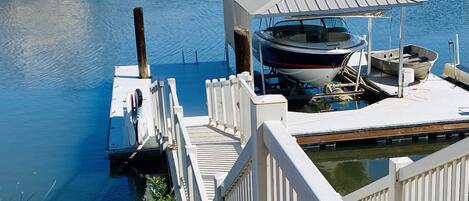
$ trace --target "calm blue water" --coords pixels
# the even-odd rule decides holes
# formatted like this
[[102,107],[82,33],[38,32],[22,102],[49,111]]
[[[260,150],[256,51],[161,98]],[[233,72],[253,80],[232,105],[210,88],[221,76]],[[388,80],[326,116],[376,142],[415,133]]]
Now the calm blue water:
[[[139,179],[131,177],[110,177],[105,151],[113,66],[136,63],[132,10],[136,6],[144,6],[148,56],[154,72],[160,73],[157,77],[173,76],[178,71],[178,86],[184,86],[180,93],[187,115],[204,114],[205,109],[195,106],[203,102],[203,95],[190,92],[192,87],[182,84],[202,82],[204,77],[192,78],[192,72],[217,77],[226,73],[226,69],[216,68],[216,63],[200,66],[162,65],[181,62],[181,51],[184,50],[187,61],[194,61],[194,51],[198,51],[200,62],[223,61],[223,21],[221,0],[125,1],[77,0],[65,0],[61,1],[45,0],[30,1],[26,0],[0,0],[0,100],[2,115],[0,119],[0,153],[2,157],[0,164],[0,200],[107,200],[133,200],[137,197],[135,187]],[[463,62],[467,62],[468,52],[468,0],[431,0],[427,5],[407,9],[406,41],[430,47],[440,52],[441,58],[433,71],[440,73],[442,69],[441,65],[448,60],[447,41],[456,33],[461,33]],[[389,20],[378,20],[375,25],[375,48],[388,48]],[[350,20],[349,24],[356,33],[366,34],[366,20]],[[397,19],[393,19],[392,27],[397,27]],[[397,37],[398,30],[394,29],[391,33]],[[392,41],[394,47],[398,43],[395,37]],[[183,70],[192,66],[191,71]],[[399,13],[393,12],[392,17]],[[380,44],[376,41],[386,41]]]

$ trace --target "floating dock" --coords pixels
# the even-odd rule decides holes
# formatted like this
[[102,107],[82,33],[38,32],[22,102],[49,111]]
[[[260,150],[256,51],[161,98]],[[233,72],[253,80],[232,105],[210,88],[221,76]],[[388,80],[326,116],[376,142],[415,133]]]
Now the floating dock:
[[[112,97],[110,111],[110,119],[108,137],[108,144],[107,151],[109,160],[126,160],[144,158],[151,156],[156,156],[160,155],[160,147],[156,140],[153,122],[153,113],[148,111],[152,111],[152,105],[149,98],[150,96],[150,89],[151,79],[139,79],[139,72],[137,66],[116,66],[115,69],[112,92]],[[127,134],[124,130],[124,108],[126,104],[126,98],[129,93],[133,93],[137,88],[141,89],[144,98],[142,106],[145,113],[145,117],[147,124],[149,136],[143,143],[142,145],[136,145],[135,143],[131,143]]]
[[[317,144],[342,141],[378,138],[387,138],[401,136],[408,136],[439,133],[459,133],[469,131],[469,91],[462,88],[434,74],[430,74],[427,79],[404,88],[404,98],[393,97],[397,92],[397,76],[388,75],[373,69],[369,76],[363,77],[372,83],[391,97],[382,100],[357,110],[340,111],[321,113],[310,113],[288,112],[288,129],[292,136],[296,137],[299,144]],[[355,54],[348,65],[357,70],[359,54]],[[366,69],[366,59],[362,58],[362,69]],[[367,74],[362,71],[362,75]]]

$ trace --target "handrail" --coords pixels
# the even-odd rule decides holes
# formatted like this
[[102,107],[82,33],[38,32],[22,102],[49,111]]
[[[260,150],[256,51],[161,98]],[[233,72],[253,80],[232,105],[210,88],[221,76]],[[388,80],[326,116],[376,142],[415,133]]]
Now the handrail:
[[441,166],[450,161],[453,161],[461,158],[469,154],[469,147],[468,149],[469,141],[469,137],[454,144],[444,148],[428,156],[401,169],[399,173],[399,178],[401,181],[406,180],[416,175],[422,174],[431,170],[437,167]]
[[240,91],[246,93],[244,97],[242,92],[239,103],[242,112],[245,108],[249,109],[246,114],[241,114],[242,117],[249,120],[249,124],[248,129],[241,129],[241,134],[245,133],[251,137],[246,138],[247,142],[238,158],[226,176],[221,175],[216,177],[216,200],[234,201],[255,200],[321,200],[340,201],[341,197],[331,186],[302,149],[290,135],[286,128],[287,101],[282,95],[271,95],[257,96],[249,90],[249,86],[245,81],[240,79],[239,84]]
[[[187,191],[187,197],[191,200],[207,200],[207,195],[205,187],[197,160],[196,150],[196,146],[191,143],[188,131],[184,123],[183,107],[179,105],[179,102],[177,94],[176,83],[174,79],[170,78],[168,81],[168,93],[171,107],[170,109],[171,133],[170,134],[175,141],[175,158],[178,178],[179,178],[178,184],[184,187]],[[168,133],[170,130],[167,129]]]
[[247,71],[236,76],[230,76],[228,80],[224,78],[219,79],[207,80],[205,82],[208,113],[210,123],[215,126],[221,126],[227,132],[232,132],[234,135],[239,134],[241,139],[241,143],[244,144],[249,137],[250,127],[250,118],[249,100],[256,95],[253,89],[252,78]]
[[[390,200],[402,201],[413,200],[428,200],[432,198],[447,200],[454,200],[465,201],[469,199],[469,150],[467,147],[469,144],[469,137],[432,154],[418,161],[414,162],[407,157],[390,159],[389,175],[362,188],[345,196],[343,200],[352,201],[364,200],[374,196],[375,200],[379,201]],[[384,191],[386,187],[385,195],[376,196],[378,192]]]
[[229,188],[231,188],[241,174],[244,168],[245,167],[251,162],[252,158],[252,141],[248,141],[248,142],[236,161],[233,165],[230,171],[226,176],[224,180],[224,187],[229,187],[227,188],[223,188],[221,192],[224,195],[227,191],[232,190]]
[[269,151],[270,155],[279,167],[282,173],[282,176],[288,180],[289,184],[283,184],[296,192],[299,200],[329,200],[327,201],[341,200],[341,196],[337,193],[315,165],[311,161],[304,151],[301,148],[290,136],[288,132],[282,123],[278,121],[268,121],[263,124],[264,131],[263,136],[265,145]]
[[[388,193],[389,185],[392,181],[389,180],[393,179],[388,175],[384,177],[357,190],[343,197],[343,201],[355,200],[353,201],[360,200],[365,200],[377,194],[381,197],[382,196],[386,196],[386,193]],[[367,195],[364,197],[362,196]]]

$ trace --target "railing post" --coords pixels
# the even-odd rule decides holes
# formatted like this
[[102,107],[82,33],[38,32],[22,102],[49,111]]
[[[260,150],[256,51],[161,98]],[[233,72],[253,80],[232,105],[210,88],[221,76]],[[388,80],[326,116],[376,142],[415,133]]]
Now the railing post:
[[194,173],[192,167],[193,164],[191,162],[193,161],[190,161],[190,156],[191,154],[195,155],[196,153],[196,146],[194,145],[186,145],[185,147],[187,155],[185,157],[184,155],[184,160],[186,160],[187,166],[187,170],[188,176],[187,180],[188,184],[189,198],[190,201],[194,201],[196,196],[195,195],[195,190],[197,187],[195,186],[194,177]]
[[224,186],[223,185],[224,180],[226,177],[227,173],[216,173],[215,176],[214,180],[215,186],[215,196],[214,201],[223,201],[223,195],[221,194],[223,191]]
[[210,80],[206,80],[205,82],[206,92],[207,105],[209,120],[209,125],[213,119],[213,113],[212,102],[213,104],[212,95],[213,97],[212,91],[213,85]]
[[219,125],[218,124],[219,119],[218,104],[218,100],[219,98],[216,92],[217,92],[216,87],[216,83],[218,83],[218,81],[217,79],[213,79],[212,82],[212,89],[211,87],[212,93],[212,100],[213,110],[212,110],[214,121],[215,119],[215,126]]
[[389,192],[389,200],[398,201],[404,200],[402,198],[402,183],[399,179],[399,175],[398,170],[412,163],[413,162],[410,158],[406,157],[400,157],[398,158],[393,158],[389,159],[389,175],[393,183],[390,185]]
[[222,125],[224,126],[224,130],[225,129],[227,128],[225,127],[227,122],[226,113],[227,112],[226,110],[225,103],[226,105],[225,94],[226,93],[225,90],[223,88],[223,83],[227,80],[224,78],[220,78],[219,83],[220,83],[219,88],[220,86],[220,94],[221,98],[220,102],[222,115],[221,118]]
[[287,100],[281,95],[266,95],[264,96],[256,96],[251,99],[251,137],[253,149],[252,169],[253,185],[253,194],[254,200],[263,201],[267,200],[267,176],[267,159],[268,151],[264,143],[263,136],[263,129],[261,125],[266,121],[281,121],[286,128],[287,108]]
[[167,125],[166,112],[166,107],[164,94],[164,81],[160,80],[162,81],[158,81],[158,92],[159,102],[158,100],[159,106],[158,104],[159,110],[159,124],[163,138],[166,141],[170,143],[168,144],[173,144],[172,139],[173,141],[172,135],[171,137],[168,133]]
[[238,87],[238,81],[234,75],[230,75],[229,78],[230,84],[230,88],[232,109],[231,113],[233,119],[234,135],[238,131],[239,127],[239,110],[237,102],[239,101],[239,93],[237,93]]

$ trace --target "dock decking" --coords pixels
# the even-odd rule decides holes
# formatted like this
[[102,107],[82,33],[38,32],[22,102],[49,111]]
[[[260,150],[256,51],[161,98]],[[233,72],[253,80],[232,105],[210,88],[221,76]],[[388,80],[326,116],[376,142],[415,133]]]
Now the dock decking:
[[[196,126],[191,126],[187,127],[190,139],[193,145],[197,146],[197,150],[196,154],[198,163],[207,195],[208,200],[213,200],[215,195],[215,185],[214,181],[216,173],[228,173],[242,151],[242,147],[238,138],[219,129],[208,125],[200,125]],[[191,118],[184,119],[190,121]]]
[[[150,97],[150,91],[149,87],[151,83],[151,79],[139,79],[138,69],[137,66],[116,66],[113,84],[112,97],[110,111],[110,117],[108,139],[108,145],[107,150],[109,159],[113,160],[122,159],[127,159],[137,157],[152,155],[160,155],[160,147],[156,140],[155,129],[153,122],[153,114],[150,112],[145,112],[145,117],[148,127],[149,138],[141,145],[137,146],[130,143],[129,138],[124,132],[124,111],[125,101],[128,93],[132,93],[137,88],[141,88],[144,97]],[[149,98],[144,98],[142,106],[144,111],[151,111],[152,106]]]
[[[469,131],[469,92],[464,89],[453,84],[434,74],[430,74],[427,80],[404,88],[405,98],[387,98],[373,104],[357,110],[341,111],[321,113],[307,113],[289,112],[288,125],[289,132],[298,139],[299,144],[311,144],[332,142],[361,139],[403,136],[436,133]],[[382,90],[391,95],[395,95],[397,91],[397,77],[371,70],[371,74],[365,78],[371,81]],[[357,69],[359,55],[355,54],[350,61],[349,65]],[[366,69],[366,59],[361,59],[364,61],[362,69]]]

